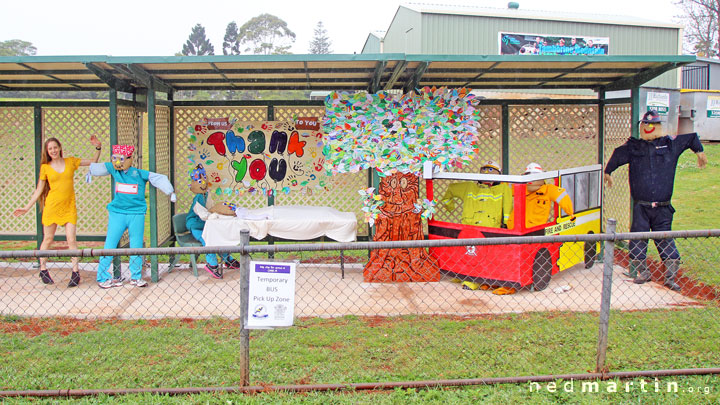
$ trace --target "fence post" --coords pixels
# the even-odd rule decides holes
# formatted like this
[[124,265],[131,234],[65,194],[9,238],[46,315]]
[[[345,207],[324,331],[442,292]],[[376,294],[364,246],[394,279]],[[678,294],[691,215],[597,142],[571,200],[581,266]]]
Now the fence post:
[[[612,280],[614,260],[614,240],[604,241],[604,254],[603,277],[600,315],[599,320],[599,330],[597,356],[596,372],[601,373],[605,371],[606,353],[607,349],[611,298],[612,288]],[[607,220],[606,233],[611,234],[615,233],[617,220],[611,218]]]
[[241,386],[249,386],[249,331],[246,327],[248,316],[249,288],[250,256],[245,249],[249,244],[249,230],[245,229],[240,231],[240,244],[243,248],[240,260],[240,317],[241,321],[240,342],[240,378]]

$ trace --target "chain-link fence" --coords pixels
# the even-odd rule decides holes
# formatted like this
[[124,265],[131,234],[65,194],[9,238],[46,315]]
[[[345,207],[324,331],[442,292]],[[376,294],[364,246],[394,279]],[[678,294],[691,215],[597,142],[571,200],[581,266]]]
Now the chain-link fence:
[[[63,251],[0,251],[0,313],[5,320],[29,317],[41,324],[44,317],[60,317],[86,320],[221,319],[236,320],[239,330],[247,310],[248,261],[295,263],[294,326],[284,330],[245,332],[249,339],[249,377],[230,376],[229,381],[278,384],[299,382],[297,375],[311,371],[305,383],[396,381],[405,375],[394,368],[408,367],[424,379],[497,377],[613,370],[618,371],[676,368],[718,367],[720,354],[712,349],[720,340],[720,275],[716,268],[720,254],[720,230],[653,233],[610,233],[581,235],[501,237],[391,242],[323,243],[264,245],[256,242],[236,247],[175,248]],[[370,251],[378,251],[388,264],[383,271],[402,271],[409,265],[434,275],[435,282],[368,282]],[[640,261],[634,249],[639,240],[657,238],[661,248],[673,237],[681,259],[651,250],[643,266],[629,264]],[[160,282],[137,283],[138,271],[149,282],[147,263],[150,255],[160,255]],[[122,256],[120,269],[109,266],[98,284],[99,255]],[[214,275],[206,271],[204,253],[219,254],[224,271]],[[352,358],[368,362],[364,372],[338,369],[336,362]],[[69,255],[80,256],[80,284],[72,288]],[[393,352],[377,348],[375,337],[393,342]],[[46,279],[36,264],[38,256],[48,257]],[[632,271],[650,277],[644,284],[628,275]],[[274,336],[280,336],[289,351],[278,349]],[[575,264],[561,271],[558,262],[564,259]],[[190,261],[190,254],[197,255],[197,276]],[[10,360],[20,347],[5,347]],[[178,345],[168,336],[168,348]],[[264,310],[272,317],[273,305]],[[274,362],[282,357],[283,369]],[[27,388],[3,384],[12,389]],[[517,364],[529,365],[518,371]]]

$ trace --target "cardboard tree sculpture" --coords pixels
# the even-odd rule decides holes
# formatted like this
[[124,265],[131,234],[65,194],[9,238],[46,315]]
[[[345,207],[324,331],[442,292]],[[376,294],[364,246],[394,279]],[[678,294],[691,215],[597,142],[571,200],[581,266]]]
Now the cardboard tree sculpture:
[[[331,93],[326,99],[326,112],[323,129],[327,136],[324,151],[326,160],[325,167],[332,175],[374,168],[380,177],[379,195],[373,195],[374,189],[361,190],[360,194],[366,198],[363,210],[370,225],[377,224],[373,241],[424,240],[421,218],[429,218],[434,210],[434,202],[418,200],[419,177],[425,161],[431,161],[438,168],[461,167],[477,153],[478,110],[473,106],[477,101],[468,89],[425,88],[416,92],[397,94],[382,92],[375,94],[363,94]],[[364,269],[364,280],[370,282],[438,281],[441,276],[437,262],[422,248],[378,249],[372,251],[370,259]]]

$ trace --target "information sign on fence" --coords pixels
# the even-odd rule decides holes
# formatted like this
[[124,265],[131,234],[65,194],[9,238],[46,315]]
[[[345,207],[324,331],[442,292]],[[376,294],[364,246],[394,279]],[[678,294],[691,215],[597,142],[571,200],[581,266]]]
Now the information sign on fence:
[[248,329],[259,329],[292,326],[294,317],[295,277],[296,264],[292,262],[270,262],[250,261],[248,312],[248,319],[246,324]]

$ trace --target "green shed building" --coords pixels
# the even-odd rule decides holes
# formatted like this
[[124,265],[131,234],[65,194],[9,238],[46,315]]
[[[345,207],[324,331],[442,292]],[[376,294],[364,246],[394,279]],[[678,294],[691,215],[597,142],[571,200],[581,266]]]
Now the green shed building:
[[[385,34],[374,32],[369,34],[361,53],[449,54],[468,55],[501,55],[501,41],[504,33],[507,38],[531,38],[540,37],[552,40],[563,38],[569,43],[572,38],[596,39],[604,43],[606,55],[682,55],[683,25],[647,20],[634,17],[611,15],[564,13],[522,9],[518,3],[510,2],[507,9],[464,6],[409,4],[400,6]],[[680,72],[676,70],[666,73],[644,85],[649,87],[664,88],[680,88]]]

